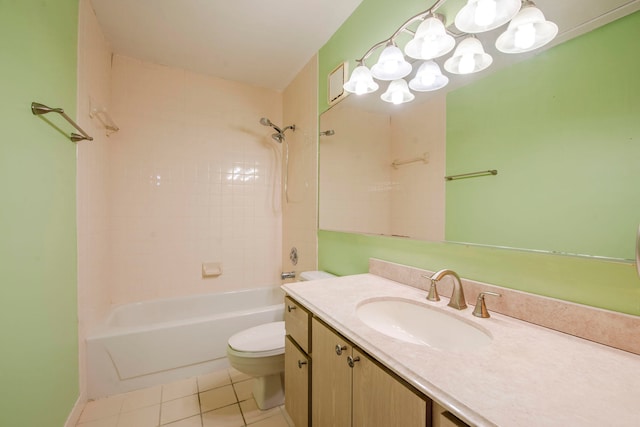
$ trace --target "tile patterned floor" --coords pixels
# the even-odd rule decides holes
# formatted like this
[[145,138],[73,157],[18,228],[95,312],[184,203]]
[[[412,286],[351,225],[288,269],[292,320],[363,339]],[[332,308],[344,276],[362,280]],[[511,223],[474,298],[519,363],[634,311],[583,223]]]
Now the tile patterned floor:
[[205,375],[163,385],[108,397],[88,402],[85,406],[76,427],[155,427],[160,426],[183,427],[294,427],[283,406],[264,411],[259,410],[252,396],[253,379],[231,368]]

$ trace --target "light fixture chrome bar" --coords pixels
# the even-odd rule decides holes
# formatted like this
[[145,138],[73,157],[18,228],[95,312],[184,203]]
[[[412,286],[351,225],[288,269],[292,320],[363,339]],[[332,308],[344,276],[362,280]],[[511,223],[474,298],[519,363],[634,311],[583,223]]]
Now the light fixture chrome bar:
[[491,175],[497,175],[499,171],[495,170],[487,170],[485,171],[481,171],[463,174],[445,176],[445,180],[449,181],[454,180],[460,179],[477,177]]
[[356,60],[357,63],[363,65],[365,60],[369,58],[374,51],[378,48],[392,42],[401,32],[408,31],[407,29],[410,25],[418,20],[424,19],[427,16],[434,13],[437,9],[443,5],[447,0],[437,0],[435,4],[428,9],[413,16],[406,20],[392,35],[392,36],[373,45],[360,59]]
[[427,152],[426,152],[421,156],[406,160],[399,161],[401,160],[394,160],[392,164],[390,165],[393,166],[396,170],[400,166],[418,162],[422,162],[427,165],[429,158],[429,156]]
[[71,133],[69,137],[71,141],[78,142],[84,140],[93,141],[93,138],[90,136],[81,128],[66,114],[62,108],[52,108],[42,104],[36,102],[32,102],[31,106],[32,114],[37,115],[41,115],[49,113],[54,112],[59,114],[77,130],[81,133],[79,134],[75,133]]

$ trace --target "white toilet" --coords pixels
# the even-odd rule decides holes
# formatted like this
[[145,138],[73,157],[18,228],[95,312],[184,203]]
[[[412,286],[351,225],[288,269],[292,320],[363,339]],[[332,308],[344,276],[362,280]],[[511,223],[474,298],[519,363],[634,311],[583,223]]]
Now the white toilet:
[[[256,326],[237,333],[228,339],[227,354],[230,365],[239,371],[249,375],[256,379],[253,390],[253,394],[258,407],[263,410],[282,405],[284,401],[284,351],[286,331],[284,321],[277,321]],[[301,281],[314,280],[335,277],[329,273],[318,271],[302,272],[299,277]]]

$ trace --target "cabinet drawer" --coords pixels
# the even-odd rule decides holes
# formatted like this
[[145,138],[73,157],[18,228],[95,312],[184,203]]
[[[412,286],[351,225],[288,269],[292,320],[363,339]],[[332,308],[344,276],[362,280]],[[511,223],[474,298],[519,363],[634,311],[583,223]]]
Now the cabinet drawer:
[[309,330],[309,326],[311,315],[309,311],[308,311],[294,300],[287,296],[285,299],[285,324],[286,332],[306,353],[310,353]]

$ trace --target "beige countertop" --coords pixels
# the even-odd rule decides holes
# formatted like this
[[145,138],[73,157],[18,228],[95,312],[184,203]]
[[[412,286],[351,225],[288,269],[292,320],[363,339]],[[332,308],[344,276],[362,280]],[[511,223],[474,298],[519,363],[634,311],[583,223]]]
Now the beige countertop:
[[[287,284],[282,286],[287,293],[340,333],[373,356],[391,370],[467,423],[479,426],[600,426],[640,426],[640,356],[571,336],[495,313],[488,319],[472,317],[473,306],[461,311],[447,307],[447,299],[434,303],[425,300],[427,292],[370,274],[363,274],[332,279]],[[489,345],[465,351],[448,351],[402,341],[380,333],[366,325],[357,317],[356,309],[363,301],[381,298],[400,298],[435,307],[475,324],[490,333],[492,340]],[[430,328],[438,325],[423,325]]]

